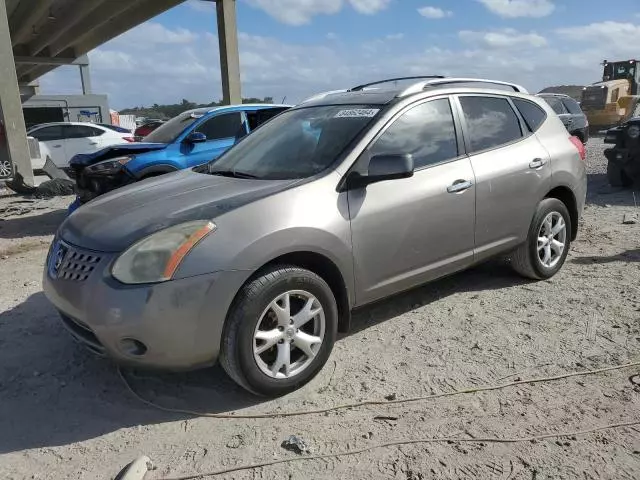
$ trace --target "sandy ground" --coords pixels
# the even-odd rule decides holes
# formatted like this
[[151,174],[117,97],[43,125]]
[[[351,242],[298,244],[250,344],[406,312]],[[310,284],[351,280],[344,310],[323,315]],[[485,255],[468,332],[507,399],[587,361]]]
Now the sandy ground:
[[[305,417],[251,420],[219,420],[162,412],[141,404],[127,392],[111,363],[94,357],[72,341],[59,324],[55,312],[41,292],[40,279],[47,246],[70,198],[36,203],[41,209],[30,215],[5,216],[0,222],[0,479],[107,479],[139,454],[149,454],[157,467],[147,478],[175,477],[247,463],[297,456],[279,446],[291,434],[302,436],[314,454],[333,453],[397,439],[441,436],[510,437],[586,429],[601,425],[640,419],[640,388],[630,380],[639,368],[403,405],[370,407]],[[589,142],[590,193],[579,237],[562,272],[549,282],[524,282],[502,262],[492,262],[357,312],[352,333],[340,339],[327,366],[314,381],[299,391],[275,401],[258,400],[236,387],[219,368],[182,375],[127,372],[134,386],[143,395],[163,405],[214,412],[266,412],[314,408],[367,399],[402,398],[503,382],[521,377],[546,376],[640,360],[640,274],[639,225],[622,225],[623,214],[637,212],[631,191],[611,191],[606,185],[601,141]],[[239,479],[550,479],[640,479],[640,427],[630,427],[569,438],[510,444],[486,443],[423,444],[380,449],[359,455],[260,468],[223,477]],[[11,204],[17,197],[0,197],[0,211]]]

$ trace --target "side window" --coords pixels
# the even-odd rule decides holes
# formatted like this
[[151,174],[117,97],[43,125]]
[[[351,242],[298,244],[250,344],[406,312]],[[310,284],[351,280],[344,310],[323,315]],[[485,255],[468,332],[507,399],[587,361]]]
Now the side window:
[[242,116],[241,112],[232,112],[214,116],[206,121],[198,127],[196,131],[205,134],[208,140],[216,140],[235,137],[241,132],[244,127],[242,121]]
[[440,99],[421,104],[410,109],[394,121],[391,125],[374,143],[369,149],[370,155],[389,154],[412,154],[414,158],[414,167],[418,168],[456,158],[458,154],[456,135],[451,107],[448,99]]
[[570,98],[564,98],[562,101],[567,110],[572,114],[583,114],[583,113],[580,107],[576,101]]
[[40,141],[50,141],[63,139],[63,132],[61,126],[57,125],[42,128],[32,132],[29,136],[33,137]]
[[104,134],[105,132],[106,131],[93,127],[88,127],[90,130],[90,135],[88,136],[95,137],[100,136]]
[[546,119],[546,114],[544,110],[532,102],[525,100],[513,98],[514,103],[524,119],[530,131],[533,132],[537,131],[538,129]]
[[63,127],[64,134],[66,139],[75,139],[91,137],[96,136],[94,133],[94,129],[95,131],[99,130],[89,126],[79,125],[68,125]]
[[466,121],[472,153],[497,147],[519,139],[523,136],[518,118],[507,99],[495,97],[485,97],[461,96],[460,100]]

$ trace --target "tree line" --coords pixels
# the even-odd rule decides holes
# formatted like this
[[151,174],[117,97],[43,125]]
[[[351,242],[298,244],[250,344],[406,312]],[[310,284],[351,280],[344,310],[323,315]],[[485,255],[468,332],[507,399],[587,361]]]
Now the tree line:
[[[174,104],[165,104],[161,105],[156,103],[151,106],[139,106],[131,108],[126,108],[118,112],[123,115],[133,115],[140,117],[159,119],[166,120],[171,118],[185,111],[197,108],[213,107],[223,105],[222,101],[207,103],[209,104],[198,104],[183,98],[180,103]],[[266,97],[262,99],[256,98],[243,98],[242,103],[273,103],[273,97]]]

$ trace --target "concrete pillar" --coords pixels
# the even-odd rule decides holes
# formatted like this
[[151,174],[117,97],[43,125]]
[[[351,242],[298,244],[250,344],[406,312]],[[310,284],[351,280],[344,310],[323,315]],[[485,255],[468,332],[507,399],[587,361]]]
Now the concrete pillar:
[[220,55],[221,74],[222,78],[223,100],[223,104],[238,104],[242,102],[241,93],[240,71],[236,14],[236,7],[235,0],[216,0],[217,21]]
[[91,81],[90,70],[89,65],[82,65],[79,66],[83,95],[87,95],[92,93]]
[[0,143],[0,155],[7,155],[18,172],[22,174],[26,183],[33,186],[34,180],[27,141],[26,131],[12,48],[6,5],[6,0],[0,0],[0,120],[2,120],[4,131],[4,138]]

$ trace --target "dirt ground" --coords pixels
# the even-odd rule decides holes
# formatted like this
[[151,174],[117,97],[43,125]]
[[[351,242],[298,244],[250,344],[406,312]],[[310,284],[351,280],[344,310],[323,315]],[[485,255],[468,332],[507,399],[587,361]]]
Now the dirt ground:
[[[70,197],[27,204],[12,204],[19,198],[0,193],[0,479],[108,479],[139,454],[149,455],[157,468],[146,478],[176,477],[243,464],[298,456],[281,448],[282,441],[295,434],[306,440],[313,454],[328,454],[394,440],[441,436],[474,437],[515,437],[586,429],[612,423],[640,420],[640,386],[633,384],[638,368],[415,403],[361,408],[303,417],[249,420],[220,420],[159,411],[140,403],[126,390],[113,365],[90,354],[70,339],[41,291],[41,277],[46,250]],[[640,224],[623,224],[623,215],[638,213],[631,190],[613,191],[606,186],[603,144],[596,138],[589,143],[589,196],[580,234],[561,273],[548,282],[524,282],[502,262],[495,261],[356,312],[353,331],[339,340],[325,369],[312,383],[291,395],[272,401],[252,397],[228,380],[220,368],[180,375],[130,371],[126,373],[137,391],[161,405],[212,412],[271,412],[315,408],[368,399],[402,398],[614,365],[640,360]],[[390,447],[352,456],[265,467],[223,476],[238,479],[585,479],[640,479],[640,427],[628,427],[568,438],[519,443],[437,443]],[[9,216],[4,208],[41,207],[29,214]]]

